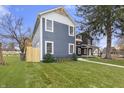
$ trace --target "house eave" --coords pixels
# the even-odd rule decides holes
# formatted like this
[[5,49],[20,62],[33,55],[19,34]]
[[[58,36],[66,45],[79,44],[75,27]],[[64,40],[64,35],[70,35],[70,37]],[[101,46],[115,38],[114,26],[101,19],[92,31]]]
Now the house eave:
[[32,41],[33,39],[35,34],[38,26],[40,22],[40,15],[37,16],[39,17],[37,17],[35,25],[32,36]]
[[64,8],[64,7],[59,7],[52,9],[39,13],[40,17],[41,16],[45,14],[49,13],[62,8],[63,9],[65,10],[64,11],[68,17],[74,25],[75,27],[76,25],[76,24],[72,17],[70,15]]
[[64,10],[64,11],[68,17],[74,25],[75,27],[76,25],[76,24],[72,18],[66,10],[65,11],[64,7],[59,7],[52,9],[39,13],[37,18],[36,21],[35,25],[32,36],[32,41],[36,32],[36,30],[40,22],[40,17],[45,14],[52,12],[61,8],[63,8]]

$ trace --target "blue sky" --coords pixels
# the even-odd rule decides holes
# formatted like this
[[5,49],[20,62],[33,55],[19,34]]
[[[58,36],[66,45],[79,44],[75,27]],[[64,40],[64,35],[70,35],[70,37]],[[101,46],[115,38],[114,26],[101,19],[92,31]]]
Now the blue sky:
[[[8,6],[8,8],[9,12],[10,12],[15,15],[21,17],[25,18],[24,19],[24,25],[27,27],[31,27],[33,30],[34,27],[34,23],[35,25],[36,18],[38,14],[39,13],[43,11],[45,11],[53,8],[60,7],[57,5],[35,5],[37,6],[33,5],[25,5],[27,6],[23,5],[19,6],[21,5],[17,6]],[[64,6],[69,13],[73,16],[74,16],[73,13],[73,11],[68,11],[73,7],[69,6]]]
[[33,30],[34,27],[34,23],[35,25],[36,18],[39,12],[41,12],[52,8],[59,7],[57,6],[32,6],[30,5],[26,6],[22,5],[20,6],[11,6],[8,8],[11,13],[17,16],[25,18],[24,19],[24,25],[27,27],[31,27]]
[[[33,31],[35,23],[36,22],[36,18],[39,12],[45,11],[53,8],[60,7],[57,5],[35,5],[37,6],[33,5],[25,5],[27,6],[23,5],[16,5],[14,6],[0,6],[0,14],[1,12],[0,16],[1,16],[7,13],[12,13],[14,15],[19,17],[23,17],[24,19],[24,24],[25,28],[30,27],[31,27]],[[73,18],[75,19],[76,18],[75,14],[75,10],[74,6],[68,5],[66,6],[63,7],[67,10],[67,11],[72,17]],[[105,38],[101,40],[100,41],[98,45],[98,46],[103,47],[107,46],[106,45],[106,41]],[[113,41],[113,46],[115,42],[115,38]]]

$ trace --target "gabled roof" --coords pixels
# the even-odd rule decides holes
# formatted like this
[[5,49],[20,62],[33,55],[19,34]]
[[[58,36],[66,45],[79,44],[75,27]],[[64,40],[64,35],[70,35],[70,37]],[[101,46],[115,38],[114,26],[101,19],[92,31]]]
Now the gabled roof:
[[52,9],[45,11],[44,11],[38,14],[41,15],[46,14],[52,12],[57,11],[55,10],[63,9],[65,13],[75,26],[75,23],[73,19],[70,15],[64,8],[65,7],[58,7],[53,9]]
[[53,12],[60,9],[63,9],[65,13],[75,26],[75,23],[71,16],[69,14],[64,8],[65,7],[59,7],[45,11],[42,12],[38,14],[35,25],[34,30],[32,36],[32,40],[34,36],[35,32],[36,33],[35,29],[36,31],[38,24],[39,26],[40,21],[39,23],[40,19],[40,15],[41,16],[48,13]]

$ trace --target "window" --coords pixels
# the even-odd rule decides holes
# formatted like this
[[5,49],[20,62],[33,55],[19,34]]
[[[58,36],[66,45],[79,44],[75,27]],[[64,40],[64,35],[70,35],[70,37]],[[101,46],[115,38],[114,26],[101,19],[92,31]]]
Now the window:
[[88,45],[91,45],[91,41],[92,40],[88,39]]
[[84,49],[84,54],[87,54],[87,49]]
[[73,54],[74,52],[74,44],[70,43],[69,44],[69,54]]
[[81,54],[81,48],[78,48],[78,54]]
[[54,54],[54,43],[51,41],[45,41],[45,54]]
[[74,36],[74,27],[70,26],[69,27],[69,36]]
[[82,39],[82,37],[83,36],[79,35],[78,34],[77,39]]
[[52,32],[53,32],[53,21],[48,19],[46,19],[45,22],[45,31]]

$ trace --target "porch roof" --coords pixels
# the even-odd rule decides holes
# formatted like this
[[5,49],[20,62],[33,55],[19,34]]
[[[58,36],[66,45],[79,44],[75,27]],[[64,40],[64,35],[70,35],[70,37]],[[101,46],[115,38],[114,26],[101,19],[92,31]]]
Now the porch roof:
[[90,48],[99,48],[99,47],[92,45],[85,44],[81,44],[79,45],[75,45],[77,46]]

